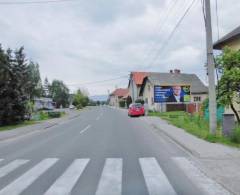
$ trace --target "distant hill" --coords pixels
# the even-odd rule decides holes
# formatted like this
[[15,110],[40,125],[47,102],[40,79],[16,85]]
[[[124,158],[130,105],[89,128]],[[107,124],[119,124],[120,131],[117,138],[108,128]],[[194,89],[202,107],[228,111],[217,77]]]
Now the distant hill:
[[94,101],[107,101],[108,97],[108,95],[96,95],[94,96],[90,96],[90,99]]

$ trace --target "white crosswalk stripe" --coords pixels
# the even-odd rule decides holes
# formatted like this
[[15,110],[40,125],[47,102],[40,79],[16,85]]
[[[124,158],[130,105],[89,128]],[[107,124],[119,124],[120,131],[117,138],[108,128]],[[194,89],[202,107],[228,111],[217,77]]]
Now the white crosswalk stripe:
[[[140,158],[139,162],[144,178],[149,195],[157,195],[161,194],[168,195],[176,195],[175,191],[171,185],[163,171],[155,158]],[[121,158],[107,158],[105,161],[100,179],[99,180],[97,188],[95,195],[122,195],[122,183],[123,161]],[[84,171],[88,165],[90,159],[75,159],[68,167],[59,174],[60,176],[53,183],[48,189],[42,189],[46,193],[43,195],[70,195],[74,187],[76,186],[79,179]],[[55,165],[58,160],[57,158],[48,158],[43,160],[28,170],[22,175],[16,179],[11,183],[4,187],[0,191],[0,195],[18,195],[20,194],[29,187],[41,176],[53,166]],[[25,164],[29,162],[29,160],[17,159],[1,167],[0,168],[0,178],[6,176],[13,171]]]
[[69,195],[72,189],[76,183],[78,179],[81,175],[87,165],[89,161],[89,159],[76,159],[70,166],[63,174],[60,178],[56,180],[56,181],[49,189],[45,194],[46,195]]
[[116,158],[107,158],[103,170],[98,186],[97,190],[96,195],[108,195],[106,194],[113,195],[121,195],[122,187],[122,159]]
[[48,158],[50,159],[45,159],[36,165],[31,169],[21,176],[4,188],[0,191],[0,195],[18,195],[29,186],[39,177],[52,166],[59,160],[54,158]]
[[27,163],[29,160],[25,160],[19,159],[20,160],[15,160],[4,166],[0,168],[0,178],[5,176],[14,170],[23,165]]
[[155,158],[140,158],[139,160],[140,164],[144,177],[147,187],[149,194],[150,195],[161,195],[159,194],[168,195],[176,195],[176,193],[174,189],[172,187],[164,173],[158,163]]

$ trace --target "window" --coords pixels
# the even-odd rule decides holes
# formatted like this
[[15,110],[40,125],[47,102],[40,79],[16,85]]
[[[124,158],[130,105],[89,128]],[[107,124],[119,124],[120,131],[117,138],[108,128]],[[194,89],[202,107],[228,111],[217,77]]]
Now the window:
[[195,96],[194,98],[194,102],[200,102],[201,101],[201,97],[199,96]]

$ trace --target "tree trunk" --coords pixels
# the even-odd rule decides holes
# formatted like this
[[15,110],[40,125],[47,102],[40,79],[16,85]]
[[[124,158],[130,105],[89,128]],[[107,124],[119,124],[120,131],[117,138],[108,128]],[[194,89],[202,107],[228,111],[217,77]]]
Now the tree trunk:
[[236,117],[238,122],[239,125],[240,123],[240,117],[237,111],[234,107],[233,103],[231,101],[230,106]]

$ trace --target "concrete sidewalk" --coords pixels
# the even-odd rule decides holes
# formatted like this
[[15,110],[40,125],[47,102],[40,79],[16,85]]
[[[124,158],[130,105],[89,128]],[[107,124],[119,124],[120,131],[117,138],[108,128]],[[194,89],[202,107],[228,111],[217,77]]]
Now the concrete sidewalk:
[[200,169],[207,175],[215,180],[227,189],[234,194],[240,195],[240,150],[238,149],[215,143],[210,143],[204,140],[198,138],[186,132],[182,129],[176,127],[170,124],[166,121],[161,119],[158,117],[144,117],[140,119],[159,131],[160,131],[169,137],[181,146],[192,154],[193,158],[197,163]]
[[41,121],[35,124],[17,128],[15,129],[3,131],[0,131],[0,141],[6,140],[21,136],[37,131],[49,128],[75,118],[79,116],[80,115],[80,111],[74,110],[65,110],[66,114],[66,115],[60,118],[51,119],[43,121]]

